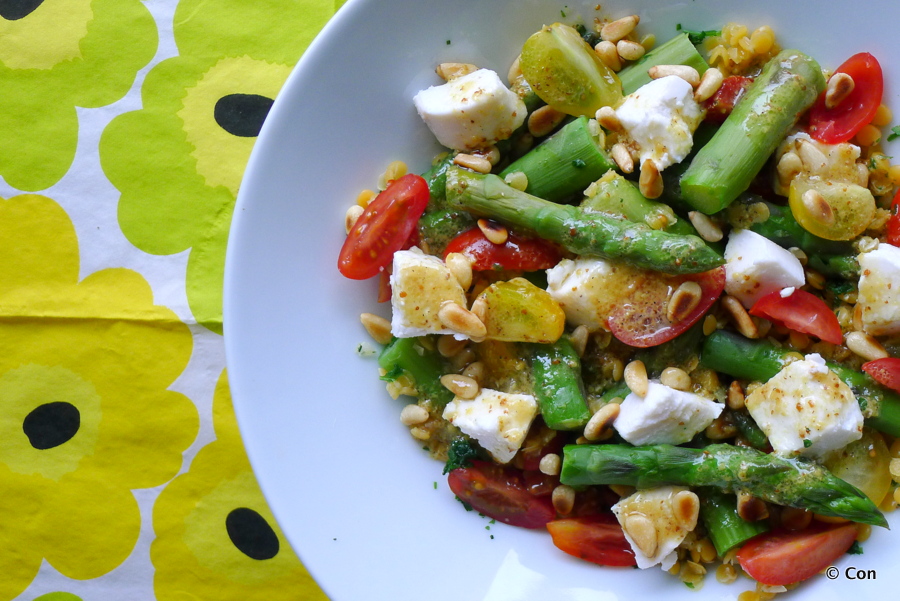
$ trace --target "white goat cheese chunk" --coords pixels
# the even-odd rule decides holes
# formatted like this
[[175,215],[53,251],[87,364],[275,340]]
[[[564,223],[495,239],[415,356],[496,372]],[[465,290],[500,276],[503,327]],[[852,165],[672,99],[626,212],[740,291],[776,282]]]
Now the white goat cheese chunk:
[[867,333],[874,336],[900,334],[900,248],[883,242],[874,250],[859,255],[861,274],[858,285],[858,304],[861,308],[862,326]]
[[508,463],[520,448],[537,413],[539,407],[533,395],[505,393],[483,387],[474,399],[468,400],[456,397],[444,407],[443,417],[466,434],[474,439],[500,463]]
[[428,334],[458,334],[443,326],[438,316],[442,304],[449,301],[458,302],[462,307],[467,307],[465,292],[457,280],[443,262],[439,258],[425,254],[417,248],[394,253],[392,273],[390,280],[392,291],[391,299],[392,311],[391,331],[394,336],[401,338],[420,336]]
[[[659,564],[664,571],[670,569],[677,560],[676,548],[683,542],[689,532],[696,526],[696,522],[686,523],[680,519],[673,505],[673,500],[679,492],[689,489],[677,486],[663,486],[657,488],[642,490],[622,499],[611,508],[622,528],[626,538],[634,551],[637,566],[641,569],[646,569]],[[644,540],[645,550],[633,534],[637,534],[628,518],[643,520],[645,517],[655,529],[655,548],[651,543],[646,549],[648,541]],[[653,548],[653,553],[649,555],[644,552]]]
[[417,93],[413,100],[419,114],[441,144],[449,148],[464,151],[479,149],[508,138],[524,121],[527,111],[522,99],[503,84],[496,72],[486,69],[480,69],[440,85],[430,87]]
[[725,290],[728,294],[737,298],[748,310],[761,297],[772,292],[790,287],[799,288],[805,284],[805,275],[803,267],[797,258],[787,250],[761,235],[746,229],[737,229],[730,232],[724,253],[726,276]]
[[625,440],[634,445],[657,444],[681,444],[689,441],[698,433],[706,428],[722,411],[725,406],[690,392],[680,391],[651,380],[646,394],[643,398],[632,392],[621,403],[618,416],[614,422],[615,429]]
[[694,98],[694,90],[688,82],[676,76],[666,76],[649,82],[625,98],[615,113],[623,126],[639,147],[641,164],[652,159],[659,170],[684,160],[690,152],[693,144],[693,133],[702,121],[703,115],[701,108]]
[[842,447],[862,437],[863,416],[852,390],[830,370],[819,354],[810,354],[803,360],[790,363],[781,369],[778,374],[747,396],[745,403],[750,414],[768,438],[776,454],[787,457],[799,456],[820,457],[829,451]]
[[643,271],[624,264],[591,257],[581,257],[574,260],[564,259],[551,269],[547,270],[548,292],[564,311],[568,323],[573,326],[585,325],[590,332],[607,328],[607,321],[611,313],[624,299],[628,298],[646,276]]

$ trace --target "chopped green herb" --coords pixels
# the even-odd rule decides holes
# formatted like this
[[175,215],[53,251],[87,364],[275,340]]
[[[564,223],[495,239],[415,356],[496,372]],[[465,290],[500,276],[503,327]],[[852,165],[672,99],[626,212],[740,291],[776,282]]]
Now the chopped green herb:
[[458,497],[455,497],[463,506],[467,512],[472,511],[472,506],[468,503],[457,496]]
[[492,539],[494,539],[494,535],[492,533],[490,536],[490,539],[494,540]]
[[860,408],[861,411],[865,412],[867,408],[868,402],[866,398],[862,397],[857,397],[857,398]]
[[566,14],[564,10],[560,10],[560,14],[562,18],[565,18],[566,16]]
[[805,448],[808,448],[812,446],[812,441],[808,439],[804,439],[803,444]]
[[860,545],[858,541],[854,541],[850,547],[847,552],[848,554],[859,555],[863,554],[863,549],[861,545]]
[[684,583],[688,588],[692,589],[695,587],[694,583],[685,581]]
[[396,380],[403,375],[403,369],[399,365],[395,365],[391,370],[380,376],[380,380],[388,382],[392,382]]
[[489,526],[491,525],[487,525],[486,524],[485,529],[489,531],[491,527]]
[[687,34],[691,43],[697,45],[703,42],[708,37],[718,36],[721,35],[721,30],[701,30],[699,31],[684,29],[680,23],[676,25],[676,30]]
[[900,125],[891,128],[892,133],[888,135],[887,140],[888,141],[892,141],[900,137]]
[[469,467],[473,459],[478,458],[478,449],[474,446],[474,442],[470,439],[460,436],[452,440],[448,449],[448,458],[443,470],[443,474],[447,474],[453,470],[459,468]]
[[451,45],[451,40],[447,39],[449,40],[446,40],[446,45]]
[[433,487],[435,490],[438,488],[438,484],[437,481],[434,481],[433,483]]

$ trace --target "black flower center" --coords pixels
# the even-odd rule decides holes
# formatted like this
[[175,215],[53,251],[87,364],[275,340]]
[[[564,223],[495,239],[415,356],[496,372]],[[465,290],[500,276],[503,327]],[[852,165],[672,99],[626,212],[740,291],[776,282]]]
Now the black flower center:
[[38,8],[43,2],[43,0],[0,0],[0,17],[10,21],[22,19]]
[[29,441],[34,448],[40,450],[47,450],[61,445],[75,436],[80,426],[80,413],[76,407],[66,402],[51,402],[39,406],[30,412],[23,421],[23,430]]
[[214,117],[219,126],[232,135],[243,137],[254,137],[258,136],[264,121],[274,101],[266,96],[247,94],[232,94],[220,98],[216,103],[214,110]]
[[257,512],[248,508],[237,508],[230,512],[226,519],[226,530],[235,547],[250,558],[258,560],[270,559],[276,556],[280,547],[278,537],[265,519]]

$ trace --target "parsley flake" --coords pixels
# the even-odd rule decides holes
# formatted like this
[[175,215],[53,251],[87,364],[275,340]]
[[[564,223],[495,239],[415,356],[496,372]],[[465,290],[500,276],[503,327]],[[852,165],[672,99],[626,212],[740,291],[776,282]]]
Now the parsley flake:
[[892,141],[898,138],[900,138],[900,125],[891,128],[892,133],[888,135],[887,140],[888,141]]

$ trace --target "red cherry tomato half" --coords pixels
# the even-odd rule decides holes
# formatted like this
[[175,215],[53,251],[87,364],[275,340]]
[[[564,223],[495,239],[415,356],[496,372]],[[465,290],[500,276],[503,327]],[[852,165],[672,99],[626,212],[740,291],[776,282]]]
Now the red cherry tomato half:
[[484,515],[510,525],[533,529],[542,528],[550,521],[556,517],[550,495],[535,496],[528,491],[521,472],[513,468],[503,467],[486,462],[476,461],[471,467],[454,469],[449,473],[448,480],[449,486],[456,496]]
[[836,316],[823,300],[808,292],[801,290],[794,290],[790,295],[783,297],[780,291],[774,291],[760,298],[749,311],[751,315],[764,318],[779,323],[792,330],[803,333],[813,335],[824,341],[834,344],[841,344],[843,340],[841,328]]
[[[701,318],[721,294],[725,285],[725,270],[723,266],[703,273],[670,277],[661,275],[647,278],[633,293],[629,299],[618,306],[608,318],[608,326],[613,335],[619,340],[630,346],[642,348],[655,346],[674,338],[688,329]],[[669,300],[673,293],[683,282],[694,282],[699,284],[701,292],[699,303],[680,320],[673,322],[667,316]]]
[[566,553],[593,563],[606,566],[636,566],[634,553],[623,532],[621,527],[613,516],[605,514],[595,516],[554,520],[548,523],[547,528],[551,535],[554,545]]
[[896,391],[900,392],[900,358],[887,357],[870,361],[863,364],[861,369],[880,384]]
[[899,189],[892,201],[890,209],[890,215],[886,227],[886,242],[895,246],[900,246],[900,191]]
[[705,120],[714,123],[720,123],[724,121],[732,111],[737,103],[743,96],[746,90],[753,81],[751,77],[737,76],[729,76],[724,79],[719,89],[708,99],[704,101],[703,106],[706,110]]
[[479,228],[473,228],[456,236],[448,245],[444,253],[444,257],[453,252],[467,254],[474,262],[471,268],[476,271],[499,269],[526,271],[534,271],[548,269],[556,265],[560,260],[560,252],[550,243],[540,238],[526,238],[510,233],[507,241],[503,244],[495,244],[487,239]]
[[395,180],[368,205],[348,234],[340,253],[338,261],[338,269],[347,278],[360,280],[367,279],[376,275],[391,263],[394,253],[402,248],[410,238],[430,198],[427,182],[418,175],[408,174]]
[[880,65],[873,55],[867,53],[859,53],[849,58],[834,72],[847,74],[852,77],[855,85],[853,91],[835,107],[830,109],[825,107],[825,93],[821,94],[810,111],[809,135],[822,143],[833,144],[849,141],[864,126],[870,122],[882,101],[883,91],[883,77]]
[[855,540],[858,532],[856,523],[833,525],[815,525],[800,531],[774,531],[762,534],[750,540],[736,554],[743,571],[761,583],[769,585],[789,585],[810,578],[829,566],[848,550]]

